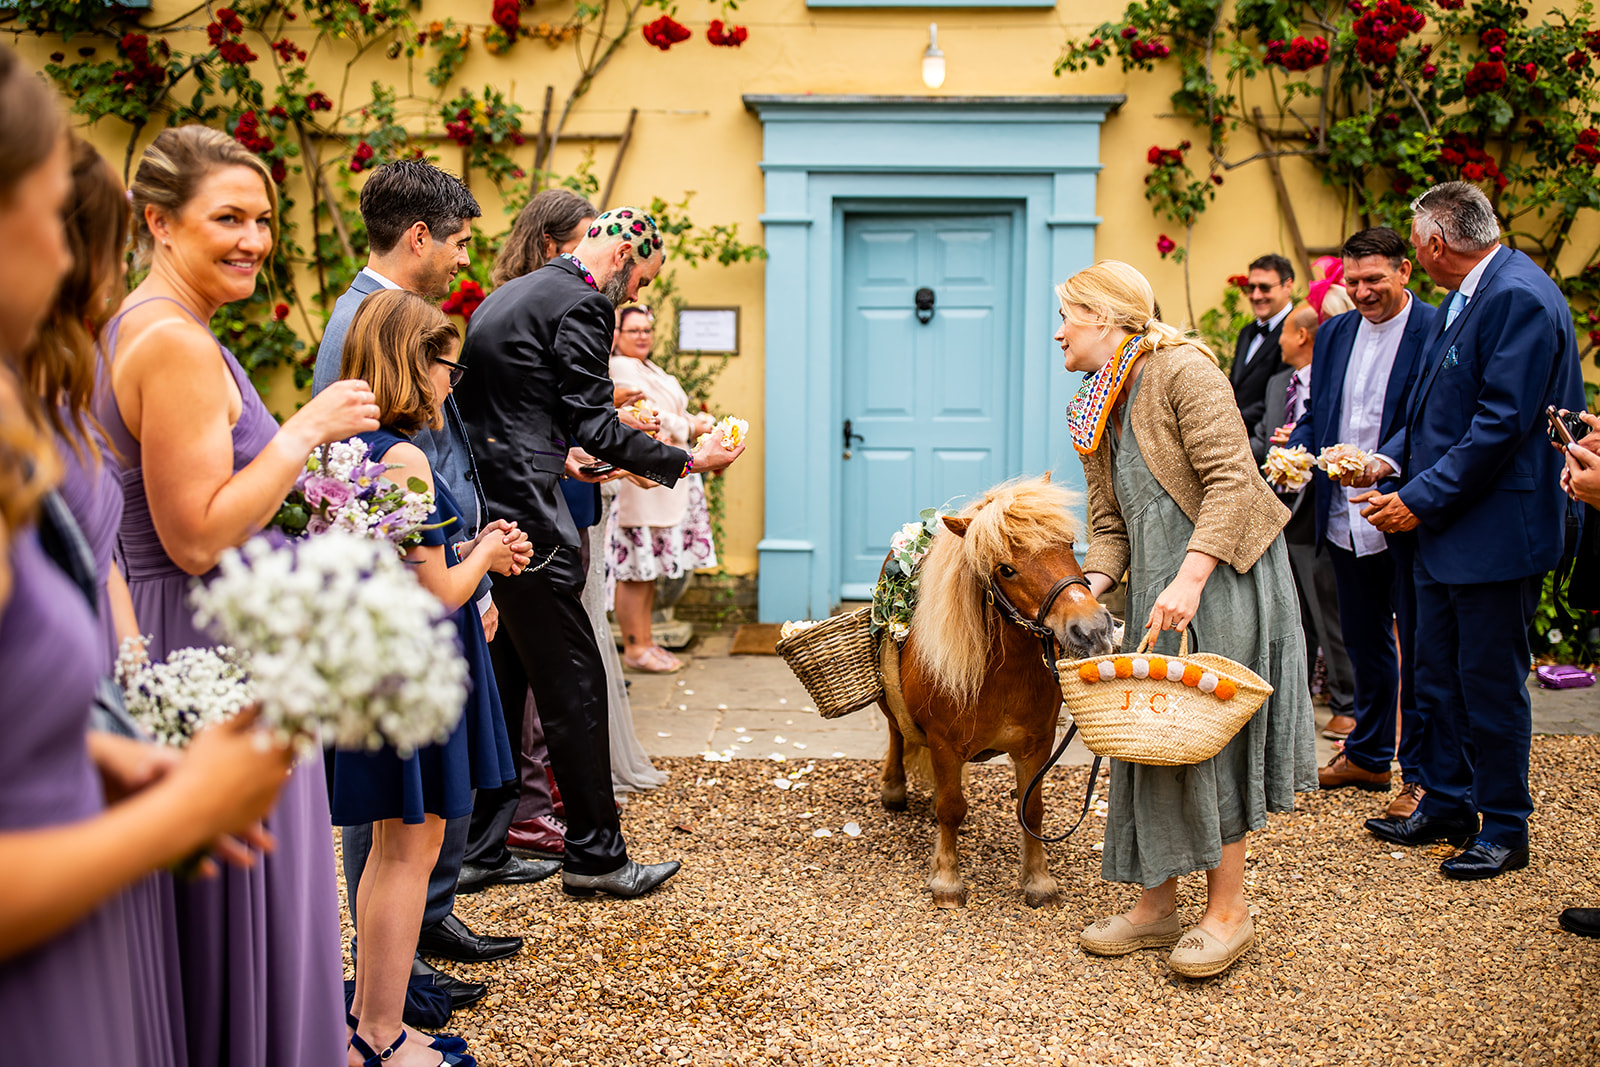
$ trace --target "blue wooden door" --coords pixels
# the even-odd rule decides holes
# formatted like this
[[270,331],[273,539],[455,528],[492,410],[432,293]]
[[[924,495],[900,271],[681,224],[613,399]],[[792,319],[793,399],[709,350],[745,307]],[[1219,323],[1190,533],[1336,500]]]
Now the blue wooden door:
[[[1009,307],[1012,295],[1011,217],[1007,215],[858,215],[845,218],[841,417],[840,599],[868,598],[893,533],[925,507],[954,507],[1008,475],[1007,418],[1011,403]],[[934,306],[918,315],[917,290],[932,289]],[[845,447],[843,419],[855,436]]]

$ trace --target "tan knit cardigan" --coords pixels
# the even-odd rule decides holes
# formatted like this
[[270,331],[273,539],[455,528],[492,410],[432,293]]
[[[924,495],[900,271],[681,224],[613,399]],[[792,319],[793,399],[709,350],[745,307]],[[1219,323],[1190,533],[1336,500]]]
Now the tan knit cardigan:
[[[1291,517],[1256,467],[1229,381],[1213,361],[1192,344],[1164,348],[1144,359],[1137,395],[1122,415],[1130,419],[1144,460],[1159,484],[1196,526],[1187,548],[1218,558],[1242,574],[1248,571],[1269,547]],[[1115,494],[1109,439],[1113,429],[1109,424],[1096,451],[1081,457],[1088,487],[1092,537],[1082,567],[1120,580],[1129,562],[1128,532]]]

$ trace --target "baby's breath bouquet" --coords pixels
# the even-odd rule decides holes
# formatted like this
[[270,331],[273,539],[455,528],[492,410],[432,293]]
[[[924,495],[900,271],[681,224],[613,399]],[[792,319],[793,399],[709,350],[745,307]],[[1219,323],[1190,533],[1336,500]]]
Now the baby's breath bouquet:
[[262,721],[283,736],[340,748],[373,750],[390,743],[404,756],[421,746],[446,740],[462,715],[469,675],[449,614],[385,542],[335,529],[322,535],[282,544],[268,534],[224,555],[216,578],[192,592],[196,622],[248,656],[250,679],[261,708]]
[[233,717],[252,701],[249,677],[240,657],[231,647],[175,649],[164,662],[151,663],[137,637],[123,641],[116,664],[116,679],[123,689],[125,705],[130,716],[160,744],[182,748],[203,728]]
[[335,529],[370,538],[387,540],[401,550],[419,542],[435,498],[424,482],[412,476],[403,487],[383,477],[391,466],[372,459],[367,443],[355,437],[313,450],[293,488],[269,524],[291,538],[320,534]]

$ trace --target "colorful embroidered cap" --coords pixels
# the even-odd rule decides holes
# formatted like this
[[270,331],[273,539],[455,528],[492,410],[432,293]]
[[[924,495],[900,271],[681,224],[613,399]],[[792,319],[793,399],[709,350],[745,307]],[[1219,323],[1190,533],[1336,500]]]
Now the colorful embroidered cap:
[[663,243],[654,219],[648,213],[636,208],[624,207],[606,211],[598,217],[587,232],[589,239],[618,238],[628,243],[636,260],[642,263],[662,251]]

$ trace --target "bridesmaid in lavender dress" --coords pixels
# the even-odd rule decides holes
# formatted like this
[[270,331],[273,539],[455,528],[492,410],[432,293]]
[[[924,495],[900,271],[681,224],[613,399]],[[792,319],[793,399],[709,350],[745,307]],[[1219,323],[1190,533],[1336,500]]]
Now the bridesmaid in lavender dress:
[[5,892],[0,895],[0,1025],[7,1058],[26,1063],[138,1064],[129,935],[122,905],[109,898],[155,868],[174,862],[228,831],[244,832],[271,804],[283,780],[288,753],[258,745],[247,716],[198,740],[190,757],[166,774],[144,772],[144,787],[107,810],[101,781],[124,788],[140,775],[113,751],[91,753],[87,730],[91,700],[104,655],[88,597],[92,590],[69,579],[42,548],[35,524],[41,501],[61,469],[43,412],[21,388],[15,373],[72,259],[61,219],[72,187],[63,124],[54,100],[11,50],[0,45],[0,244],[8,253],[0,262],[0,679],[0,731],[0,870],[5,871]]
[[[139,635],[126,585],[112,558],[123,510],[122,486],[98,425],[89,411],[100,381],[100,357],[94,341],[124,291],[122,258],[129,235],[129,211],[123,187],[112,168],[84,141],[71,136],[71,203],[66,234],[73,261],[50,313],[21,362],[21,377],[39,397],[54,431],[63,469],[58,493],[79,526],[92,553],[98,585],[97,613],[101,643],[98,674],[109,674],[121,638]],[[127,929],[135,1039],[130,1051],[136,1067],[187,1067],[172,877],[158,870],[117,897]],[[170,770],[180,758],[177,751],[95,729],[89,736],[90,753],[104,763],[116,757],[153,772]]]
[[[163,131],[144,154],[131,185],[136,240],[151,269],[107,328],[104,345],[111,358],[111,394],[98,415],[121,460],[125,499],[120,541],[134,608],[141,627],[153,636],[149,655],[159,659],[175,649],[216,643],[194,625],[186,596],[195,576],[210,574],[225,549],[242,544],[272,517],[314,447],[378,428],[373,394],[363,381],[339,381],[304,406],[280,428],[237,362],[205,325],[223,304],[251,296],[275,236],[276,186],[262,161],[220,130],[187,125]],[[178,885],[177,901],[189,1062],[246,1067],[338,1064],[345,1058],[341,949],[329,814],[320,756],[298,765],[267,823],[277,847],[251,870],[227,869],[219,880]]]

